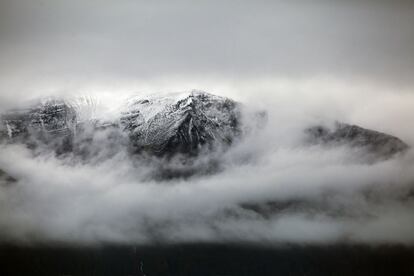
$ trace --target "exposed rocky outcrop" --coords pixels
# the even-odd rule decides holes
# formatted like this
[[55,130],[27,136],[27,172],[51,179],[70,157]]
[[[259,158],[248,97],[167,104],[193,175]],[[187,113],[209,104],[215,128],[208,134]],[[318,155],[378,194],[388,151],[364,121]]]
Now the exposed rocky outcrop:
[[38,134],[54,136],[63,136],[72,133],[76,123],[76,111],[63,101],[61,100],[47,100],[38,104],[26,109],[18,109],[12,110],[1,116],[1,120],[3,125],[3,135],[5,134],[10,138],[15,138],[21,136],[26,136],[30,134]]
[[26,144],[33,149],[42,144],[54,149],[58,153],[68,152],[72,150],[72,141],[76,126],[76,111],[63,100],[49,99],[24,109],[19,109],[11,110],[1,116],[1,122],[0,135],[3,140],[7,140],[15,142],[21,142]]
[[346,145],[357,148],[361,148],[368,153],[374,155],[379,158],[389,158],[408,149],[408,145],[398,138],[394,136],[387,134],[353,125],[342,123],[336,123],[333,129],[323,126],[317,126],[309,128],[306,130],[309,139],[311,143],[319,143],[330,146]]

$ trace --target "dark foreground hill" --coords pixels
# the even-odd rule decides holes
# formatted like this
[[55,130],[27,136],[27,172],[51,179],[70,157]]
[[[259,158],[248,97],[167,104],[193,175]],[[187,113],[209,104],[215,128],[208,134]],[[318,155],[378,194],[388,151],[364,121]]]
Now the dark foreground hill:
[[333,275],[337,276],[394,275],[405,276],[414,275],[414,248],[399,246],[382,246],[378,247],[341,245],[329,246],[288,246],[276,248],[250,247],[241,245],[183,245],[179,246],[163,246],[141,247],[128,246],[120,247],[78,248],[44,247],[40,248],[10,247],[4,246],[0,248],[0,275],[41,275],[45,276],[66,275],[78,276],[83,275],[119,276],[123,275],[170,276],[235,276],[300,275],[314,276]]

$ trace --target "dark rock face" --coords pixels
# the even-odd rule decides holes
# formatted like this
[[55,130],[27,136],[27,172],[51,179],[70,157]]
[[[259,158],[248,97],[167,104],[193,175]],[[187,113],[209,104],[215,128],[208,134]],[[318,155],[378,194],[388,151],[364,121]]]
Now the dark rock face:
[[68,105],[64,101],[56,100],[50,100],[27,109],[19,110],[14,110],[2,115],[1,119],[5,129],[6,133],[9,138],[12,138],[30,133],[40,133],[52,135],[66,135],[72,132],[76,122],[76,115],[75,110]]
[[62,100],[49,100],[26,109],[12,110],[1,116],[1,125],[0,133],[1,137],[14,141],[22,142],[33,148],[40,144],[44,144],[55,149],[58,153],[71,151],[71,143],[76,126],[76,111]]
[[318,126],[312,127],[306,130],[309,138],[312,143],[320,143],[334,146],[344,144],[354,147],[358,147],[378,157],[385,158],[389,158],[408,149],[408,145],[398,138],[387,134],[363,128],[358,126],[341,123],[336,123],[336,124],[333,130],[323,126]]
[[211,149],[217,146],[229,146],[240,134],[241,116],[238,103],[226,98],[217,96],[202,92],[193,91],[193,92],[160,97],[151,97],[132,101],[127,112],[123,112],[121,120],[121,124],[124,129],[129,132],[131,141],[137,151],[145,151],[157,155],[171,155],[177,153],[196,155],[203,148],[207,148]]

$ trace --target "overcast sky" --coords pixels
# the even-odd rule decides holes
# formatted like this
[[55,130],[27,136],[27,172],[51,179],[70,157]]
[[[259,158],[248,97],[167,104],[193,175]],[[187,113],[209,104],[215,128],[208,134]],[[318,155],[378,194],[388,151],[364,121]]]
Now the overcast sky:
[[75,90],[109,87],[120,90],[138,90],[144,87],[157,89],[161,81],[165,87],[171,86],[186,89],[188,84],[202,86],[193,88],[203,89],[213,87],[204,83],[238,83],[248,80],[253,82],[262,79],[281,79],[299,80],[326,77],[342,80],[351,84],[357,82],[379,83],[405,89],[411,87],[414,70],[414,2],[410,1],[175,1],[139,1],[21,0],[0,0],[0,92],[3,97],[8,93],[24,95],[48,91],[64,91],[69,94]]

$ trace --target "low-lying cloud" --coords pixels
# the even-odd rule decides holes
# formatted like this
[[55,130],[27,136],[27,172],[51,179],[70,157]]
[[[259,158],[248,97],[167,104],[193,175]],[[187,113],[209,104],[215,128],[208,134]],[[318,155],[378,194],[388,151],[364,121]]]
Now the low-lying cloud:
[[[315,83],[309,82],[299,89],[298,86],[273,86],[273,95],[261,86],[261,93],[238,94],[245,104],[267,109],[270,115],[265,129],[250,135],[219,157],[221,170],[215,174],[199,175],[185,179],[177,178],[162,182],[150,177],[154,168],[151,164],[133,158],[121,147],[106,158],[101,155],[79,163],[71,156],[57,157],[48,150],[35,155],[22,145],[4,144],[0,146],[0,168],[17,180],[13,183],[0,183],[0,238],[2,242],[25,243],[68,243],[85,244],[118,243],[235,242],[249,242],[263,244],[297,243],[302,244],[346,242],[376,244],[391,243],[414,244],[414,219],[412,215],[414,204],[414,154],[413,149],[392,159],[373,163],[365,162],[361,150],[341,146],[334,148],[303,144],[303,129],[308,126],[337,119],[384,131],[399,136],[412,146],[414,134],[409,128],[410,108],[413,102],[411,94],[379,92],[363,94],[350,87],[346,95],[338,86],[328,94],[321,89],[315,94]],[[108,147],[104,135],[95,145],[97,152],[104,152]],[[401,109],[386,116],[383,112],[394,109],[390,103],[400,103]],[[293,97],[288,89],[296,90]]]

